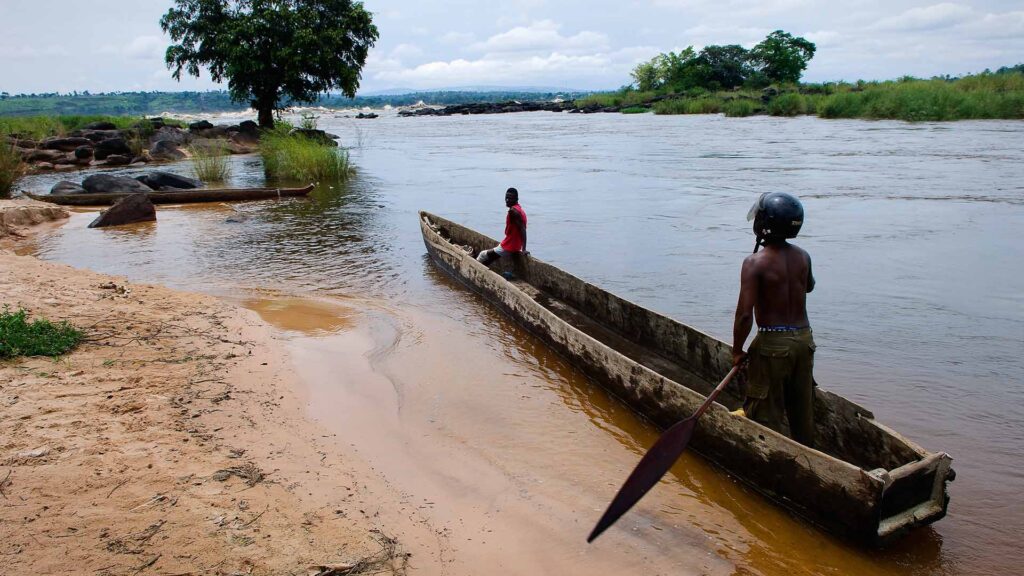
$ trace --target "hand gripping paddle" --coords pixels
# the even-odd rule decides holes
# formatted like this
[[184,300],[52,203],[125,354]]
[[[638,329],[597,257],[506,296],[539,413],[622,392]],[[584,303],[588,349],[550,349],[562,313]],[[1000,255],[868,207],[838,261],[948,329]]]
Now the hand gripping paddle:
[[673,465],[688,445],[698,420],[725,387],[740,370],[740,366],[734,366],[698,409],[690,417],[675,424],[664,433],[647,452],[625,482],[587,539],[589,544],[613,524],[650,490]]

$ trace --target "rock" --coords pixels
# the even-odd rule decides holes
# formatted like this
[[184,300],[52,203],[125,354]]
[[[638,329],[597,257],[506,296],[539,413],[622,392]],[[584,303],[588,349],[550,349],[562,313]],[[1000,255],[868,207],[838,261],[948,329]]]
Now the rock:
[[151,221],[156,221],[156,213],[154,205],[147,196],[140,194],[133,194],[122,199],[100,214],[94,221],[89,224],[88,228],[96,228]]
[[89,193],[133,193],[152,192],[151,188],[135,179],[126,177],[119,177],[106,174],[96,174],[86,178],[82,183],[82,187]]
[[132,163],[132,159],[129,155],[116,154],[112,154],[106,157],[106,164],[109,166],[124,166]]
[[252,133],[240,130],[230,135],[229,140],[232,142],[245,146],[258,146],[260,139],[258,133]]
[[187,132],[177,127],[164,126],[159,129],[150,137],[149,141],[151,145],[161,141],[168,141],[180,146],[187,144],[191,139],[191,135]]
[[291,136],[300,135],[320,143],[330,146],[338,146],[338,143],[334,140],[339,137],[321,130],[315,129],[294,128],[289,133]]
[[56,159],[52,161],[53,164],[57,165],[61,165],[76,164],[76,159],[74,153],[64,153],[61,158]]
[[86,145],[92,145],[91,141],[85,138],[79,137],[73,137],[59,138],[46,138],[41,144],[42,149],[57,150],[64,152],[72,152],[77,148]]
[[53,170],[60,171],[72,171],[78,169],[78,165],[74,164],[63,164],[59,165],[55,165]]
[[202,120],[189,124],[189,131],[204,130],[214,128],[214,125],[208,121]]
[[375,119],[379,117],[379,115],[375,113],[360,113],[355,117],[358,119]]
[[79,147],[74,150],[74,154],[77,159],[89,159],[93,158],[94,153],[92,148],[90,140],[90,145],[84,145]]
[[117,126],[110,122],[100,121],[87,124],[84,127],[84,129],[91,130],[116,130]]
[[135,178],[137,180],[155,190],[167,188],[176,189],[194,189],[203,187],[203,183],[198,180],[163,171],[155,171]]
[[51,163],[47,162],[39,162],[34,165],[35,169],[41,171],[53,170],[55,166]]
[[258,136],[260,132],[258,124],[256,122],[249,120],[239,123],[239,131],[241,132],[253,134]]
[[27,162],[51,162],[51,163],[64,158],[65,154],[58,150],[52,150],[36,149],[31,151],[22,158]]
[[241,213],[237,213],[233,215],[228,217],[224,221],[224,223],[244,223],[252,219],[248,214]]
[[96,144],[94,150],[94,157],[98,160],[103,160],[112,155],[124,155],[130,157],[132,156],[132,152],[123,138],[120,137],[104,140]]
[[39,458],[47,456],[51,451],[49,447],[41,447],[36,449],[28,451],[21,452],[17,454],[17,457],[22,458]]
[[115,138],[120,138],[122,135],[119,130],[80,130],[71,134],[86,138],[95,143]]
[[83,187],[76,183],[69,181],[60,181],[51,188],[50,194],[53,195],[79,194],[83,194],[87,192]]
[[171,161],[184,159],[187,155],[179,149],[177,144],[171,141],[162,140],[153,143],[149,150],[150,156],[155,160],[167,160]]
[[13,137],[9,136],[5,138],[8,143],[14,147],[32,149],[39,147],[40,143],[36,141],[23,138]]
[[779,95],[779,91],[777,87],[769,85],[762,90],[762,97],[761,95],[762,102],[766,103]]

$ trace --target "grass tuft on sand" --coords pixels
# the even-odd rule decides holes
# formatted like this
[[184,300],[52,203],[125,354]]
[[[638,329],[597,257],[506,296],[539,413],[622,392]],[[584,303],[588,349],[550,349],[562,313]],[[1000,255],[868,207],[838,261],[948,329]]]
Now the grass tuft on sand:
[[0,315],[0,359],[7,359],[22,356],[44,356],[57,357],[71,350],[81,342],[84,336],[82,332],[66,322],[54,323],[48,320],[37,318],[29,323],[27,311],[22,309],[13,312],[6,305]]

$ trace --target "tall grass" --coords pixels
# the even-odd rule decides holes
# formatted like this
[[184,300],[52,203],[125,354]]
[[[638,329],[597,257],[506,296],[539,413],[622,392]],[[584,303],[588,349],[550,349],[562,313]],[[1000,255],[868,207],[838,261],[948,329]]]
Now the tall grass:
[[14,148],[13,144],[9,144],[4,133],[0,130],[0,198],[6,198],[10,197],[16,183],[24,174],[26,168],[21,156]]
[[69,351],[82,341],[84,334],[66,322],[54,323],[44,319],[36,319],[29,323],[26,312],[22,309],[12,312],[6,305],[0,313],[0,360],[21,356],[58,356]]
[[756,110],[755,104],[751,100],[743,99],[734,99],[724,103],[722,107],[725,116],[730,117],[745,117],[753,115]]
[[340,182],[346,180],[352,173],[347,152],[337,147],[329,146],[301,135],[288,135],[289,126],[279,123],[274,130],[263,133],[260,143],[260,152],[263,158],[266,177],[277,180],[309,182],[328,181]]
[[826,97],[819,103],[817,112],[821,117],[836,118],[897,119],[911,121],[938,121],[968,119],[1024,119],[1024,74],[1012,73],[1008,74],[982,74],[951,81],[940,79],[927,80],[905,79],[899,81],[863,83]]
[[776,97],[769,102],[767,109],[769,114],[773,116],[795,116],[807,113],[807,104],[803,95],[793,92],[787,92]]
[[701,97],[693,99],[679,99],[665,100],[655,103],[653,107],[654,113],[659,115],[682,114],[716,114],[720,112],[722,108],[722,101],[709,97]]
[[74,116],[37,116],[15,117],[0,117],[0,133],[16,134],[24,138],[37,139],[53,136],[65,136],[69,133],[82,128],[88,124],[95,122],[111,122],[119,129],[127,129],[132,128],[139,124],[142,119],[138,117],[128,116],[78,115]]
[[617,107],[622,107],[627,108],[651,101],[658,93],[651,91],[644,92],[632,90],[622,90],[617,92],[603,93],[592,94],[574,101],[577,108],[585,108],[593,106],[597,106],[602,108]]
[[193,146],[188,148],[192,161],[192,171],[195,177],[204,182],[222,183],[227,181],[231,172],[228,152],[224,146]]

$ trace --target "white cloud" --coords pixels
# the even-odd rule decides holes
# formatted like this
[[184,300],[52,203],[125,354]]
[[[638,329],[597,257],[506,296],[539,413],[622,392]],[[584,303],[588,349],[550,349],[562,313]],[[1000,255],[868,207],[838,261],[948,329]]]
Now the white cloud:
[[423,50],[417,46],[410,44],[402,43],[393,48],[390,53],[390,58],[401,61],[418,58],[423,55]]
[[473,42],[476,40],[476,36],[471,33],[466,33],[456,32],[452,31],[445,34],[438,39],[440,43],[448,45],[465,45]]
[[588,31],[583,31],[569,37],[559,34],[560,25],[550,20],[542,20],[526,26],[520,26],[493,36],[484,41],[471,46],[472,50],[485,53],[540,52],[558,51],[577,54],[607,50],[608,46],[608,38],[604,34]]
[[[1024,40],[1024,11],[1017,11],[1001,14],[986,14],[981,18],[967,24],[964,32],[974,37],[993,40],[1000,39]],[[1024,60],[1024,55],[1019,57]]]
[[882,19],[873,27],[880,30],[903,31],[911,31],[932,30],[946,28],[963,23],[971,18],[974,12],[969,6],[946,2],[929,6],[909,9],[899,15]]
[[158,36],[140,36],[135,38],[124,47],[123,52],[126,57],[139,60],[158,60],[163,59],[168,43],[165,39]]

